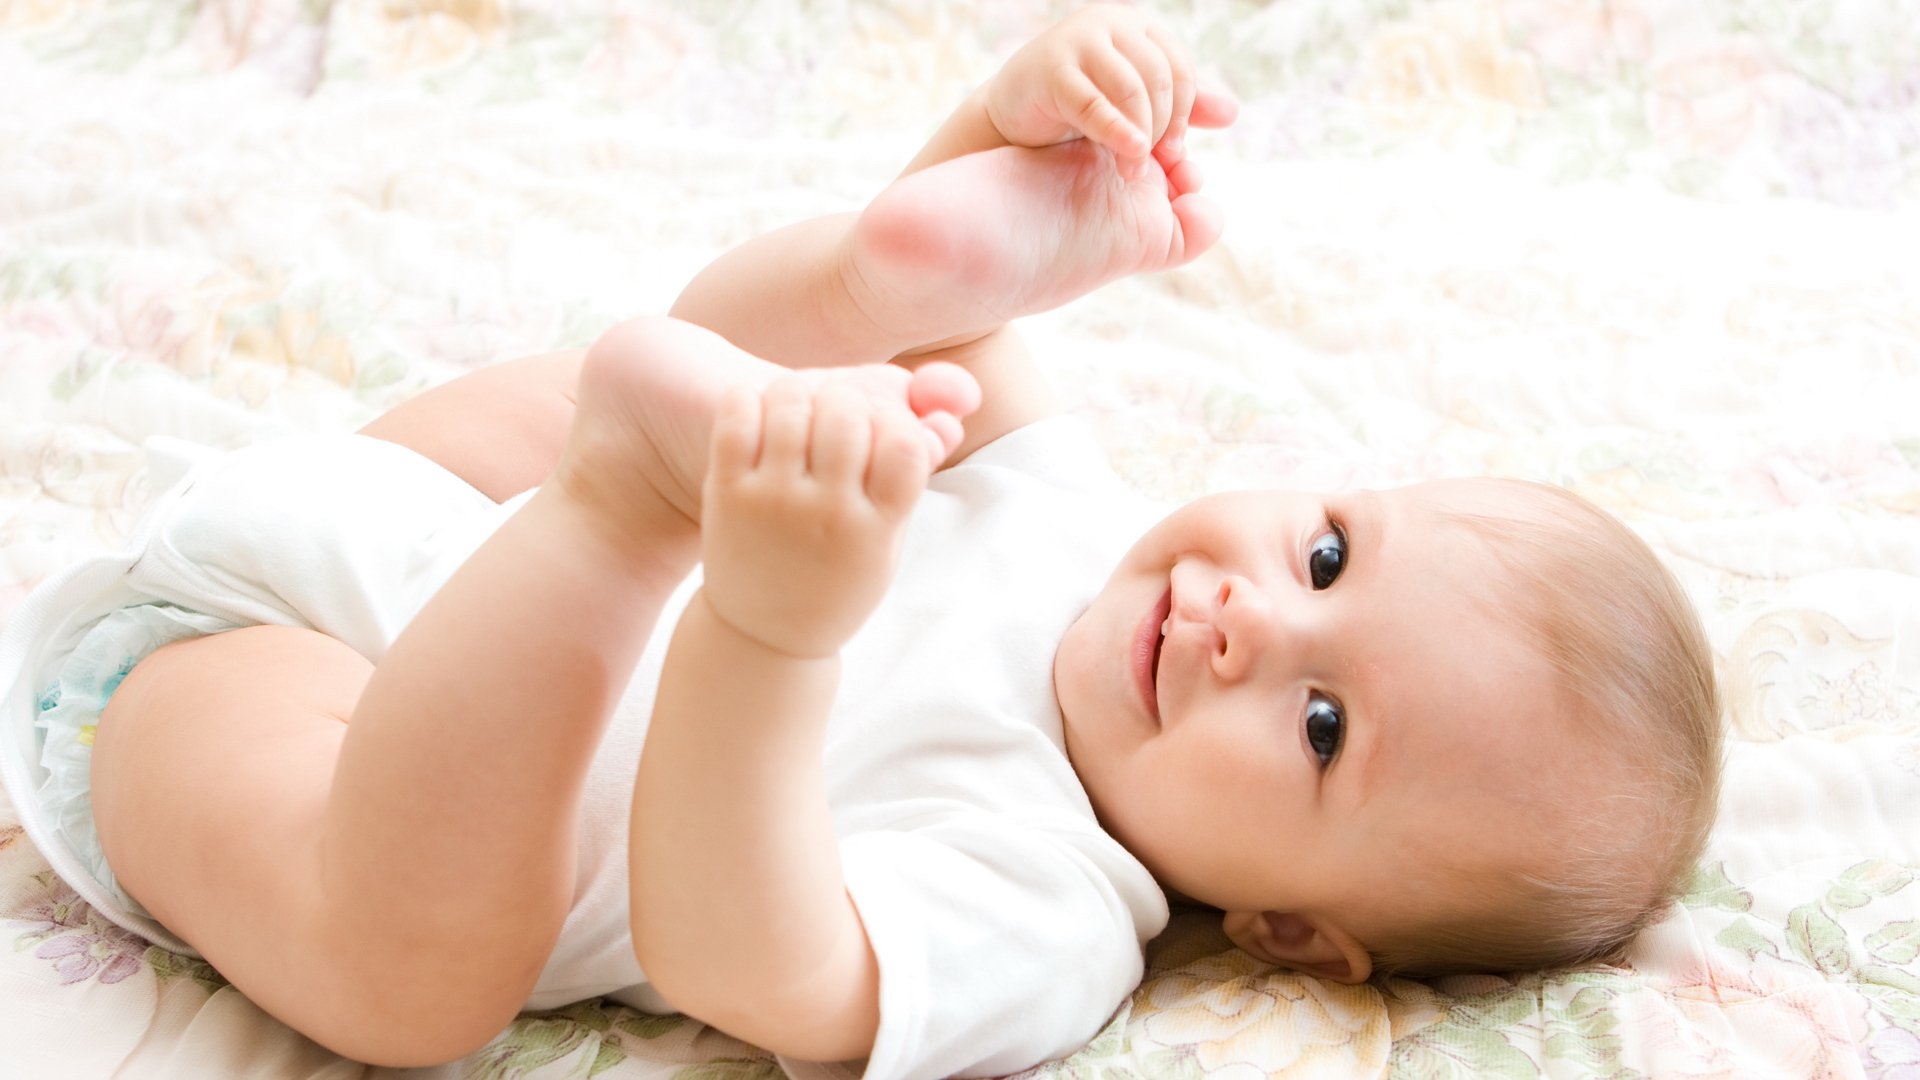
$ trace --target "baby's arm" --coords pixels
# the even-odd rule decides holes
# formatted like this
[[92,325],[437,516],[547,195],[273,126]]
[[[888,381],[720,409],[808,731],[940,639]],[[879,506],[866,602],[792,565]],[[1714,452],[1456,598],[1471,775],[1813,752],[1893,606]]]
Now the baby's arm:
[[904,521],[945,448],[907,406],[917,387],[940,379],[973,390],[964,372],[881,368],[894,391],[791,374],[760,393],[734,391],[716,416],[703,499],[702,553],[706,578],[674,630],[636,783],[631,825],[630,901],[635,954],[655,986],[673,1006],[734,1035],[785,1055],[814,1061],[867,1056],[879,1025],[878,968],[861,921],[845,889],[821,768],[825,723],[838,685],[839,649],[875,607],[892,576]]

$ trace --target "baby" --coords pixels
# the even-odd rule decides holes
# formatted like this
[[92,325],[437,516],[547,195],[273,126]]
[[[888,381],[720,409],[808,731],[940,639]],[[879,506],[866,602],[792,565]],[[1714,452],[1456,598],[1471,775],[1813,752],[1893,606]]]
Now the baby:
[[1709,653],[1685,596],[1643,543],[1609,516],[1552,487],[1465,479],[1328,496],[1262,491],[1211,495],[1159,518],[1126,495],[1072,419],[1052,416],[1045,386],[1008,324],[1126,275],[1190,262],[1221,235],[1184,134],[1233,121],[1232,100],[1196,85],[1186,53],[1154,20],[1129,8],[1090,7],[1020,49],[867,209],[758,237],[701,272],[666,317],[615,326],[586,351],[497,365],[418,396],[351,436],[281,440],[199,462],[153,506],[126,554],[58,575],[23,606],[7,647],[16,731],[5,757],[10,794],[54,866],[111,918],[171,947],[198,952],[265,1010],[342,1054],[392,1066],[448,1061],[483,1045],[519,1011],[606,994],[643,1008],[680,1010],[775,1052],[792,1075],[940,1076],[1008,1073],[1072,1051],[1098,1031],[1142,976],[1141,945],[1165,927],[1169,895],[1221,909],[1232,941],[1274,965],[1334,980],[1573,963],[1609,956],[1664,908],[1700,850],[1716,799],[1719,735]]

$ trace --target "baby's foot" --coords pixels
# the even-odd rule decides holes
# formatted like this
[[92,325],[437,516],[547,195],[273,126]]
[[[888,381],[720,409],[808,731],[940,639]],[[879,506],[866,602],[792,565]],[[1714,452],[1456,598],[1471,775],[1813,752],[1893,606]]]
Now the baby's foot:
[[1122,276],[1167,269],[1190,261],[1217,242],[1222,228],[1218,208],[1196,192],[1200,178],[1194,164],[1163,149],[1125,171],[1110,152],[1083,138],[1045,148],[1006,147],[961,157],[906,175],[881,193],[859,218],[847,258],[848,286],[869,316],[886,330],[926,342],[989,329],[1017,317],[1054,308]]
[[[757,392],[788,373],[785,369],[747,353],[709,330],[671,318],[646,318],[619,324],[594,343],[582,363],[575,416],[552,481],[608,530],[618,543],[667,556],[670,565],[690,566],[698,549],[702,491],[714,418],[728,392],[737,387]],[[958,418],[978,407],[980,393],[972,378],[952,365],[929,364],[913,373],[889,364],[808,372],[808,379],[841,381],[868,399],[905,403],[946,456],[962,437]]]

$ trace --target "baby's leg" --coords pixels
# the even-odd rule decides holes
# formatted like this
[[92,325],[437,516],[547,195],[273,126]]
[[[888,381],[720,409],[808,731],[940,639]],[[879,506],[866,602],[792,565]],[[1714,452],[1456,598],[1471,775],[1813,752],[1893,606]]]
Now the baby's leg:
[[[667,467],[629,458],[646,452],[645,439],[617,439],[632,409],[690,406],[765,365],[693,334],[612,336],[583,365],[582,384],[598,407],[579,410],[561,456],[619,486],[620,529],[604,527],[564,485],[546,485],[478,549],[399,636],[377,667],[314,631],[261,627],[175,644],[141,661],[114,695],[96,741],[95,808],[103,845],[126,889],[260,1005],[330,1048],[380,1064],[415,1065],[455,1058],[481,1045],[511,1019],[536,981],[572,901],[577,800],[593,750],[667,596],[693,562],[696,526],[647,486]],[[620,401],[647,392],[652,402]]]
[[1137,172],[1122,171],[1109,152],[1084,139],[1042,148],[1003,147],[943,162],[899,178],[864,210],[850,238],[848,284],[857,302],[878,321],[917,325],[944,337],[984,333],[1015,318],[1056,308],[1120,277],[1169,269],[1190,262],[1214,244],[1222,233],[1218,208],[1197,193],[1199,174],[1193,163],[1167,154],[1143,163]]
[[793,367],[870,363],[977,339],[1012,319],[1056,307],[1122,276],[1171,268],[1196,258],[1219,238],[1219,210],[1198,194],[1198,167],[1169,151],[1124,176],[1111,154],[1084,139],[1041,149],[1005,147],[934,164],[896,180],[860,214],[821,218],[757,237],[719,257],[691,281],[674,305],[673,314],[713,329],[750,352]]
[[575,397],[584,350],[573,350],[494,364],[468,373],[414,396],[362,427],[359,433],[404,445],[442,465],[496,501],[503,501],[544,481],[556,463],[573,415]]
[[380,1064],[411,1065],[448,1060],[478,1048],[512,1018],[537,980],[572,902],[577,801],[593,751],[662,607],[697,553],[697,503],[682,502],[702,471],[713,403],[733,384],[766,382],[780,371],[695,328],[662,320],[619,327],[594,346],[581,367],[581,402],[552,478],[465,563],[399,636],[378,667],[313,630],[262,626],[174,644],[141,661],[113,696],[95,742],[94,807],[103,846],[123,886],[251,998],[293,1027],[343,1054]]

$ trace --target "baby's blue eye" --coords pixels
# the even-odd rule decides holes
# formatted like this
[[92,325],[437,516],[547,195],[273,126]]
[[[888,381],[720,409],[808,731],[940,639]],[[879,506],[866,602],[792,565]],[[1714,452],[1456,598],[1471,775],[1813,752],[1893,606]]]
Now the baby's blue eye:
[[1346,553],[1346,542],[1343,533],[1336,524],[1331,530],[1315,539],[1310,549],[1308,560],[1312,583],[1315,590],[1327,589],[1342,572]]
[[1307,740],[1310,747],[1319,758],[1322,768],[1329,766],[1342,745],[1344,730],[1344,716],[1341,706],[1317,692],[1311,692],[1305,718]]

